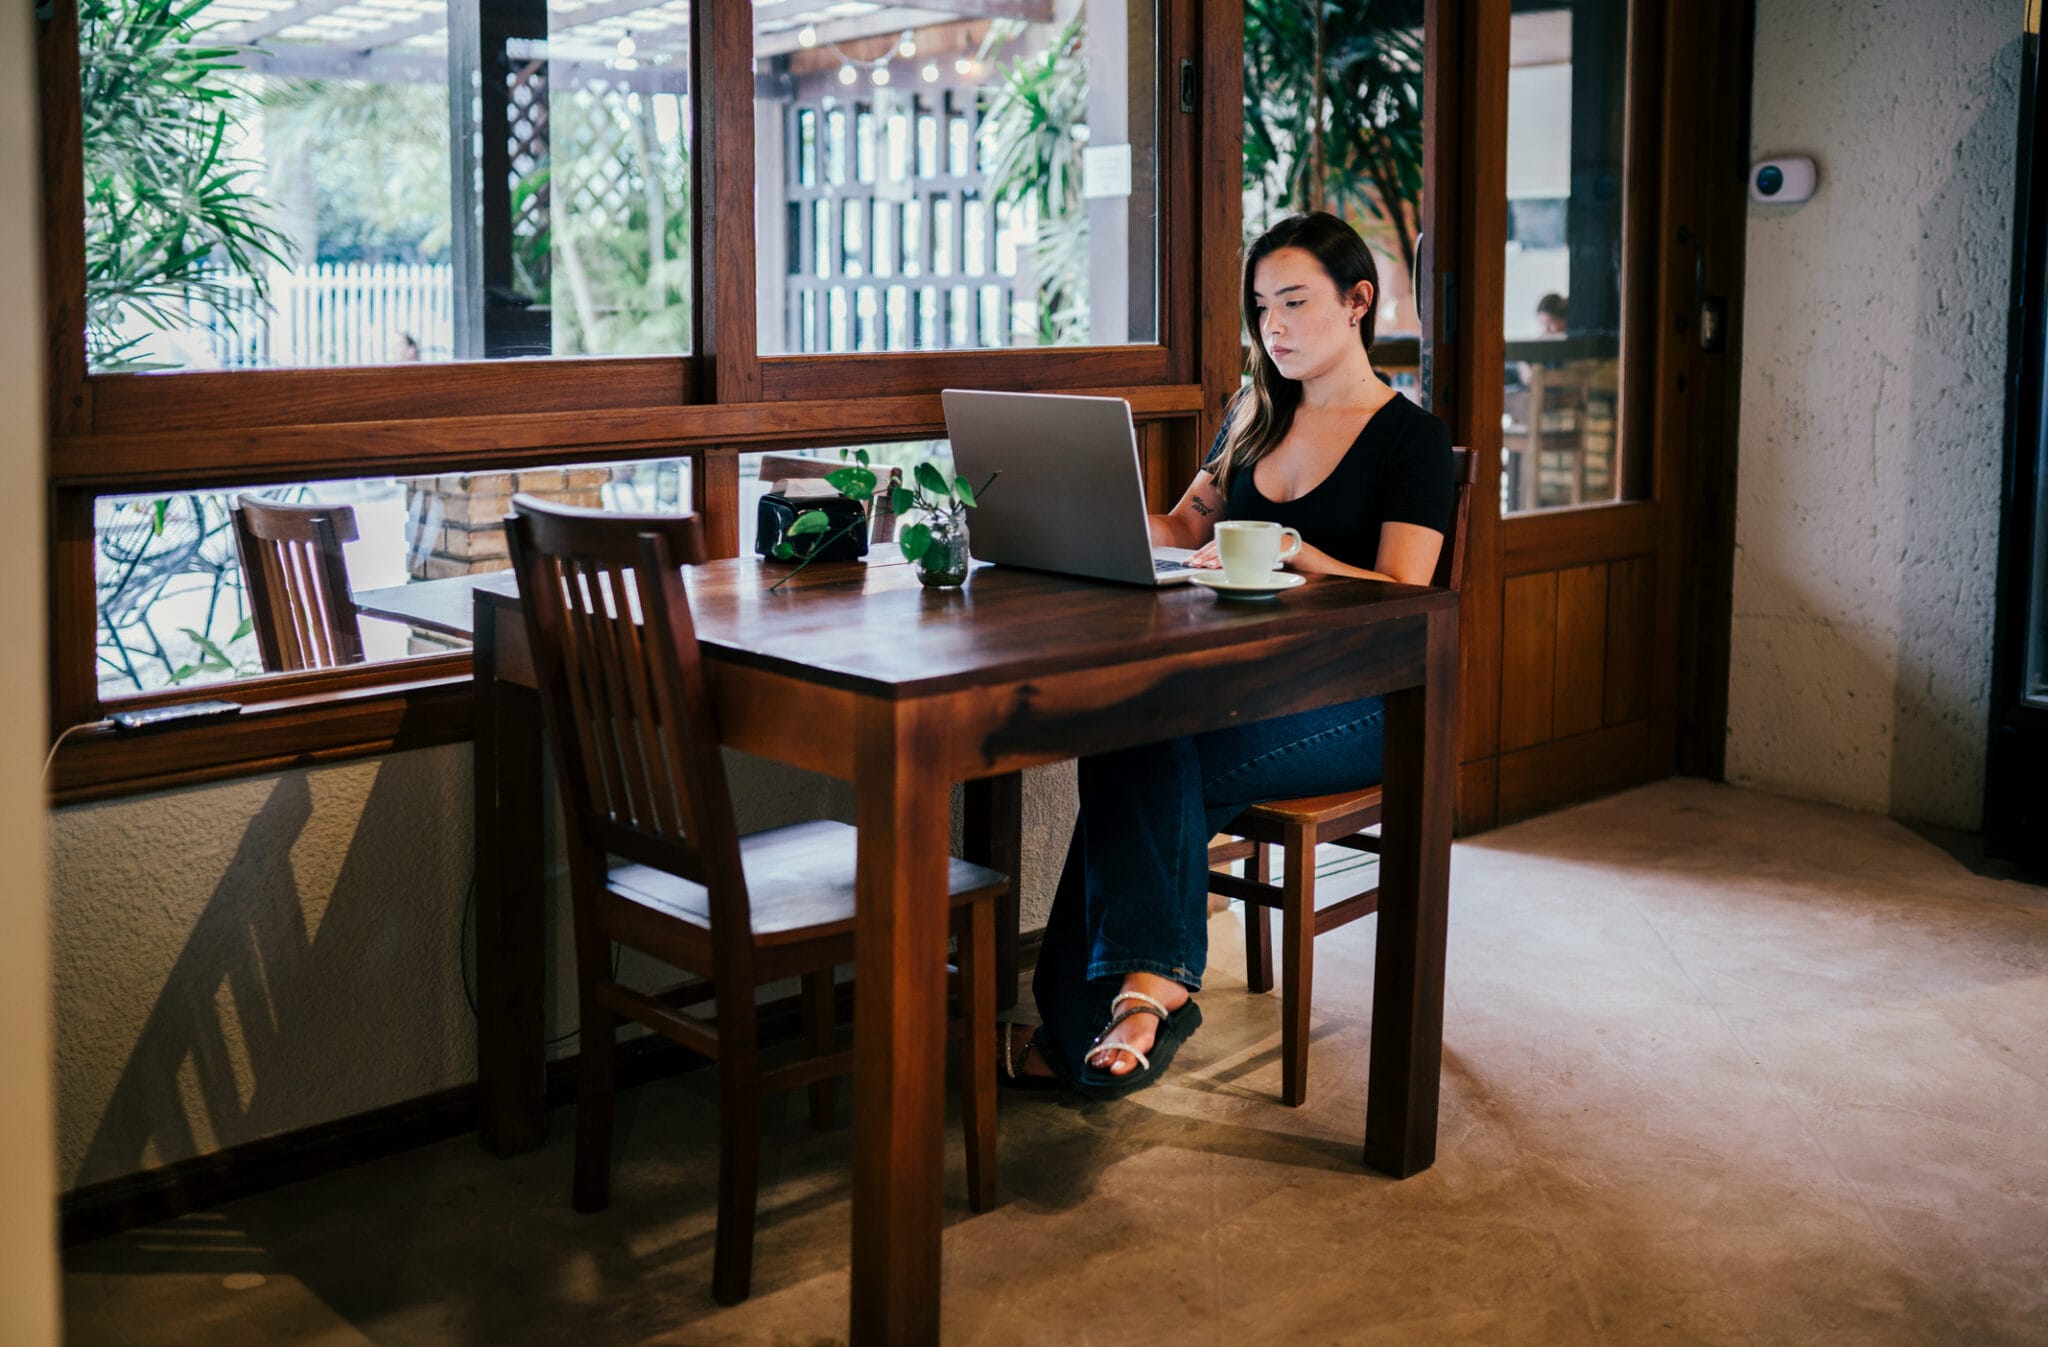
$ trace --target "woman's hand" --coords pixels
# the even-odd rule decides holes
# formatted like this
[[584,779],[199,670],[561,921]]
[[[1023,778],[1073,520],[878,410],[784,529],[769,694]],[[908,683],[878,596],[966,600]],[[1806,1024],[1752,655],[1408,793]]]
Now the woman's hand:
[[1216,543],[1213,538],[1193,553],[1184,564],[1195,568],[1216,569],[1221,567],[1220,555]]

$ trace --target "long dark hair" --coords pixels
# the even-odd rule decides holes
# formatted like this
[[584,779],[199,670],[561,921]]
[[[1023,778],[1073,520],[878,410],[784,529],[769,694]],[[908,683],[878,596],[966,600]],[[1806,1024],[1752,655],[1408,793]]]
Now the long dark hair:
[[1373,299],[1358,326],[1360,342],[1368,353],[1373,345],[1379,285],[1377,266],[1370,249],[1348,223],[1331,213],[1318,211],[1285,218],[1268,229],[1245,249],[1242,276],[1242,315],[1252,346],[1250,388],[1236,400],[1225,434],[1225,447],[1212,476],[1219,487],[1225,487],[1231,473],[1255,464],[1285,438],[1302,397],[1301,383],[1282,375],[1265,348],[1254,297],[1254,274],[1260,261],[1283,248],[1298,248],[1313,255],[1335,284],[1341,298],[1350,295],[1361,280],[1371,285]]

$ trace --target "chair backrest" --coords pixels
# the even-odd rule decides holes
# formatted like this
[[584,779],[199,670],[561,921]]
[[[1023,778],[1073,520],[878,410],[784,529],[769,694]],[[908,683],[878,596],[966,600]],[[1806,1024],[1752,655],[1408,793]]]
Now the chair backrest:
[[1453,448],[1453,472],[1454,498],[1451,531],[1440,554],[1432,583],[1435,587],[1460,589],[1463,578],[1471,492],[1476,475],[1477,457],[1469,448]]
[[745,939],[750,931],[736,825],[682,570],[706,559],[702,524],[695,514],[646,516],[556,505],[520,493],[505,524],[547,723],[553,737],[572,841],[703,883],[710,890],[712,922]]
[[351,507],[316,504],[287,504],[244,493],[232,508],[236,546],[250,599],[252,622],[264,669],[271,672],[326,668],[362,662],[365,658],[358,616],[346,571],[342,544],[358,539],[357,521]]
[[[902,480],[902,467],[872,464],[878,484],[870,503],[870,542],[894,542],[898,521],[890,495],[890,489],[900,485]],[[768,453],[762,455],[759,481],[775,481],[793,479],[823,479],[848,464],[829,459],[819,459],[792,455]]]

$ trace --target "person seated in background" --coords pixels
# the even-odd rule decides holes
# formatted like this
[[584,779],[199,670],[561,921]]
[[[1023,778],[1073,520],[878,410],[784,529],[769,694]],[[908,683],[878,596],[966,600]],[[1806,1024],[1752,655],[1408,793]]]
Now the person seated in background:
[[[1565,296],[1556,292],[1548,292],[1538,301],[1535,312],[1539,330],[1543,338],[1563,337],[1567,332],[1568,301]],[[1509,392],[1526,390],[1530,383],[1530,371],[1537,366],[1525,361],[1512,361],[1507,364],[1504,386]],[[1541,362],[1542,368],[1559,368],[1562,362]],[[1520,417],[1514,417],[1514,408],[1509,408],[1509,415],[1519,422]]]

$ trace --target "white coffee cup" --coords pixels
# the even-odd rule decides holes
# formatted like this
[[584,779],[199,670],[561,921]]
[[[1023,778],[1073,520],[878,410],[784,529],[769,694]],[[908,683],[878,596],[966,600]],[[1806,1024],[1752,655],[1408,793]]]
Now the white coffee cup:
[[1215,540],[1225,578],[1232,584],[1249,585],[1270,582],[1272,573],[1280,563],[1298,554],[1302,540],[1296,530],[1270,521],[1220,521],[1215,527]]

